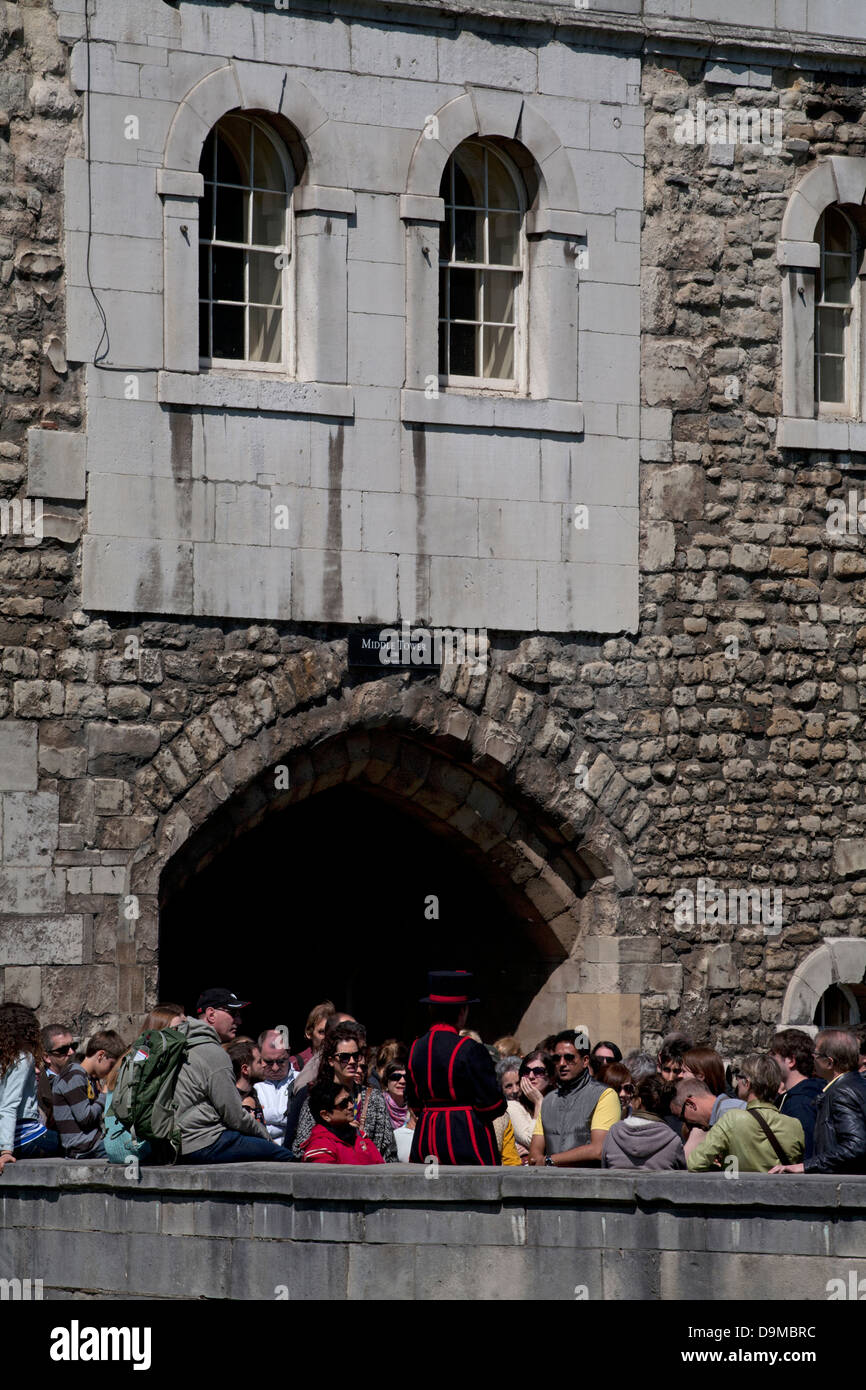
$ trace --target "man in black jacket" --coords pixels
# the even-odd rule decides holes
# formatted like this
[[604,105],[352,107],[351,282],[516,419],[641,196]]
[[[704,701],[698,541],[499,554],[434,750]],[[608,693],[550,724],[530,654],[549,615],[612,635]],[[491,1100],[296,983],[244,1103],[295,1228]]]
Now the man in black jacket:
[[816,1038],[814,1060],[816,1073],[826,1083],[819,1098],[814,1133],[814,1153],[804,1163],[774,1166],[770,1172],[866,1173],[866,1085],[858,1072],[859,1052],[857,1041],[849,1031],[831,1029],[820,1032]]

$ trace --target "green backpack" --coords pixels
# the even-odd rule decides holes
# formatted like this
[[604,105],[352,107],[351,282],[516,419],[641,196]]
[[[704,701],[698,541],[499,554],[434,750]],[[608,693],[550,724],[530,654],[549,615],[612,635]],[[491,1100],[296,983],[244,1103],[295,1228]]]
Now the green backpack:
[[136,1140],[165,1141],[176,1154],[180,1147],[180,1134],[177,1124],[174,1094],[181,1068],[188,1054],[188,1044],[185,1029],[166,1028],[146,1032],[138,1038],[121,1064],[112,1098],[112,1113],[122,1127],[132,1133]]

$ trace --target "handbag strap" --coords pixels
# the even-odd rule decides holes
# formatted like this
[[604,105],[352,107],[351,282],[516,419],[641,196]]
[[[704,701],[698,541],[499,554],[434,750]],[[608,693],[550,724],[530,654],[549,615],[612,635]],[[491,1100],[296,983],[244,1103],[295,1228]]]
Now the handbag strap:
[[757,1109],[746,1110],[757,1122],[763,1130],[781,1163],[788,1166],[790,1159],[782,1147],[777,1137],[768,1123]]
[[367,1084],[364,1100],[361,1111],[358,1117],[358,1125],[360,1131],[365,1132],[365,1122],[371,1096],[371,1087]]

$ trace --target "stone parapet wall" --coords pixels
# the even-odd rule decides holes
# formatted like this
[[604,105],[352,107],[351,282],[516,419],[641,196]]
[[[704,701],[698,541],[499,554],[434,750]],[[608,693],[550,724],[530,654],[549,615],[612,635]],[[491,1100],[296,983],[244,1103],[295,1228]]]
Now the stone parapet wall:
[[55,1160],[17,1164],[4,1172],[0,1200],[4,1236],[0,1252],[0,1279],[42,1279],[46,1298],[418,1299],[697,1300],[826,1300],[829,1281],[866,1276],[862,1239],[866,1178],[725,1176],[680,1174],[564,1173],[391,1168],[373,1173],[248,1164],[147,1171],[134,1183],[123,1168]]

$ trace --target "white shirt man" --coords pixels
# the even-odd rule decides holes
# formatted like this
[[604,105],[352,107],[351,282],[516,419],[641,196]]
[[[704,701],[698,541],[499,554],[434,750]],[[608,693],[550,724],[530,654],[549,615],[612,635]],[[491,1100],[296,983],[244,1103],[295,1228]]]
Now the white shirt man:
[[258,1039],[265,1079],[255,1084],[255,1090],[262,1108],[266,1128],[271,1139],[280,1146],[284,1145],[288,1104],[293,1092],[295,1074],[291,1069],[288,1042],[284,1030],[265,1030]]

